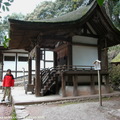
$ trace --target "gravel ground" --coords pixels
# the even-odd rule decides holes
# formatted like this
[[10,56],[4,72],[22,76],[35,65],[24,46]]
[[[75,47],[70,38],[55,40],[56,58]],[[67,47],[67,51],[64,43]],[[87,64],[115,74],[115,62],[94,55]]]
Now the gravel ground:
[[[102,107],[99,106],[99,102],[95,102],[98,100],[92,100],[76,102],[67,101],[65,104],[63,100],[62,103],[58,102],[54,103],[48,103],[32,105],[24,105],[25,109],[23,109],[22,113],[22,114],[20,113],[23,117],[24,114],[23,113],[26,113],[25,116],[27,116],[26,119],[22,119],[23,120],[120,120],[120,96],[116,97],[108,98],[104,98],[103,105]],[[12,120],[7,118],[10,117],[11,117],[12,110],[12,106],[8,107],[9,106],[5,105],[0,104],[0,120]],[[17,119],[20,120],[22,120],[21,119]]]
[[113,115],[113,110],[115,114],[116,109],[118,113],[118,110],[119,112],[118,114],[120,115],[120,97],[116,98],[112,98],[112,100],[105,100],[102,107],[99,106],[99,102],[89,102],[73,103],[55,104],[54,103],[50,104],[49,102],[49,104],[31,105],[26,106],[26,109],[29,113],[30,114],[28,118],[35,120],[120,120],[120,117]]
[[0,120],[12,120],[8,117],[11,117],[12,110],[12,106],[2,105],[0,105]]

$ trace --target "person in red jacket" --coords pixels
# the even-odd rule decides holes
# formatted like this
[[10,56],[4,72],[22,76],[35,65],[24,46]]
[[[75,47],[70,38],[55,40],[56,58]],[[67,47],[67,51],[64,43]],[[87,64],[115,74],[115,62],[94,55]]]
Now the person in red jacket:
[[6,75],[4,77],[3,81],[3,85],[2,85],[4,88],[4,92],[2,101],[5,101],[6,96],[8,95],[8,101],[10,101],[11,95],[11,87],[15,86],[14,85],[14,78],[12,74],[11,75],[11,71],[12,70],[8,69]]

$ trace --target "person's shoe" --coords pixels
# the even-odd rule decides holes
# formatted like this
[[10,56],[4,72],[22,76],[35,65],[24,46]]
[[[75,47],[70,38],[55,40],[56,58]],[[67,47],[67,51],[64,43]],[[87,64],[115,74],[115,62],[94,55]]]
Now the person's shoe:
[[6,102],[9,103],[10,101],[11,100],[7,99]]
[[1,102],[4,102],[6,100],[2,99]]

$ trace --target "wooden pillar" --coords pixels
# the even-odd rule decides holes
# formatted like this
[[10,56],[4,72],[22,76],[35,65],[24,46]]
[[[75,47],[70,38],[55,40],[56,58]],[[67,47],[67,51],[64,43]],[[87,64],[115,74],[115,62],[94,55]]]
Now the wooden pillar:
[[37,46],[35,48],[35,56],[36,54],[35,58],[36,56],[35,63],[36,63],[35,68],[36,68],[35,71],[36,75],[35,73],[35,93],[36,97],[40,96],[41,85],[40,72],[40,48],[41,47]]
[[75,74],[73,77],[73,96],[77,96],[78,94],[78,93],[77,86],[78,88],[77,80],[77,76]]
[[61,82],[62,88],[62,97],[66,97],[66,88],[65,90],[66,85],[65,76],[64,77],[63,73],[61,73],[61,80],[62,84]]
[[56,86],[55,91],[56,89],[56,94],[59,94],[59,87],[58,78],[58,76],[56,80],[56,77],[54,78],[56,82]]
[[72,45],[70,43],[68,46],[68,54],[67,65],[72,65]]
[[17,67],[18,61],[18,57],[17,52],[15,58],[16,58],[15,63],[15,76],[17,79]]
[[108,75],[104,76],[106,77],[105,80],[106,78],[105,83],[106,81],[105,85],[106,91],[108,94],[110,92],[109,79]]
[[105,53],[105,69],[108,70],[108,49],[106,47],[104,51]]
[[93,75],[90,76],[91,78],[90,77],[91,81],[91,94],[95,94],[95,87],[94,76]]
[[58,66],[57,65],[57,54],[58,53],[54,52],[54,67]]
[[[72,66],[70,68],[70,65],[72,65],[72,49],[72,44],[70,42],[68,45],[68,59],[67,60],[68,70],[71,69]],[[68,79],[68,80],[72,82],[72,78],[69,74]],[[70,37],[71,41],[73,40],[71,39]]]
[[30,57],[28,60],[28,84],[31,84],[32,82],[32,61]]

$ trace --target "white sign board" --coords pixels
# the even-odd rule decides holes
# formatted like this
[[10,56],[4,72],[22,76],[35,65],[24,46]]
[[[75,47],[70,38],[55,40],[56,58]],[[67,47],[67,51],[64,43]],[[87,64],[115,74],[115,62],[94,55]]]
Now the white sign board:
[[101,63],[100,65],[101,61],[97,60],[95,60],[93,64],[94,64],[94,69],[97,70],[101,70]]

